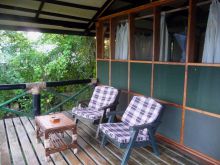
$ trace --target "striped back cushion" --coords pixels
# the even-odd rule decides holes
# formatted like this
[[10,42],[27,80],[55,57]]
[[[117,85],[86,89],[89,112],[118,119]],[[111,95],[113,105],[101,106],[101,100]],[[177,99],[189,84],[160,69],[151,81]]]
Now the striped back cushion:
[[88,107],[96,109],[98,109],[105,106],[109,105],[114,102],[118,94],[118,90],[112,87],[108,86],[96,86],[92,96],[89,103]]
[[148,98],[141,96],[134,96],[131,101],[125,112],[122,117],[122,121],[130,126],[139,125],[150,123],[156,120],[162,107],[162,105],[158,103],[153,99],[152,98]]

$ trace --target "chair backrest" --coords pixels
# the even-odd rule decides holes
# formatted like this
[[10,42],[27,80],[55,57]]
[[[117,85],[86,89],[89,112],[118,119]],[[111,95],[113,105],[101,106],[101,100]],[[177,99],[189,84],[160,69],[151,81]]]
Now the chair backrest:
[[96,109],[98,109],[102,107],[107,106],[115,102],[115,100],[116,100],[119,93],[119,92],[116,88],[108,86],[96,86],[94,90],[93,94],[90,100],[88,107]]
[[148,98],[141,96],[134,96],[128,106],[125,112],[122,117],[122,121],[127,124],[131,126],[138,125],[146,124],[154,122],[157,118],[162,108],[162,105],[157,102],[153,99],[152,98]]

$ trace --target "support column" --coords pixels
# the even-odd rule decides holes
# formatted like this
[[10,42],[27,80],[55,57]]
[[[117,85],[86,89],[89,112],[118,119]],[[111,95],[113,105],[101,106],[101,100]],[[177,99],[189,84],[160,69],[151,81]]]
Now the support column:
[[36,94],[32,94],[33,100],[33,108],[34,116],[37,116],[41,114],[41,97],[40,93]]

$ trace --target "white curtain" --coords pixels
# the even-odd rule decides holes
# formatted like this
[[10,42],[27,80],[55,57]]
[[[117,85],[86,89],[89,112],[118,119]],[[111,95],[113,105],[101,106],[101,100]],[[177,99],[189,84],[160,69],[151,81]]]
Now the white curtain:
[[152,35],[150,36],[146,36],[146,35],[142,33],[139,33],[135,35],[135,59],[138,60],[151,60],[152,58]]
[[115,50],[115,59],[121,59],[125,60],[128,59],[128,23],[123,24],[125,25],[122,24],[117,26],[116,33]]
[[219,0],[213,0],[211,6],[210,4],[210,9],[208,19],[207,27],[206,31],[204,47],[203,54],[202,62],[205,63],[220,63],[220,2],[217,1]]
[[160,29],[160,52],[159,61],[163,61],[165,62],[169,61],[169,35],[167,26],[166,21],[165,17],[166,19],[165,13],[163,13],[161,14]]

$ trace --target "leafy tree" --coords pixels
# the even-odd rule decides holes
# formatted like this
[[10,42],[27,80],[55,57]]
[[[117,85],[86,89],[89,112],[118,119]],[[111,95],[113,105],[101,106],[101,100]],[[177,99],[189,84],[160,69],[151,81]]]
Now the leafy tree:
[[[83,79],[93,77],[95,73],[95,39],[92,37],[87,37],[67,35],[49,34],[42,34],[38,40],[34,41],[29,40],[27,36],[27,32],[4,31],[0,31],[0,84],[9,84],[22,83],[44,81],[56,81],[78,79]],[[11,91],[0,91],[0,103],[1,103],[21,92],[18,90]],[[43,97],[42,104],[46,105],[49,103],[56,103],[55,98],[50,95],[43,94],[42,97]],[[57,90],[60,92],[76,91],[79,87],[69,87],[62,87]],[[22,99],[20,105],[25,109],[30,108],[31,103]]]

